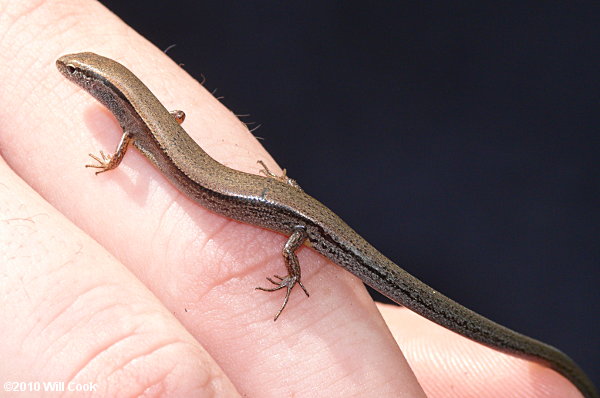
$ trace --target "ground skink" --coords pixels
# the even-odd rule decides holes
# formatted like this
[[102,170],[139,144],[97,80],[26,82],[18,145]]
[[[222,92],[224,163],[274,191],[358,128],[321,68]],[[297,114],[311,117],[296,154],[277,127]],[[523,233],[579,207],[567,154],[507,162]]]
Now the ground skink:
[[89,52],[62,56],[56,62],[59,71],[93,96],[113,113],[125,132],[114,155],[92,156],[98,163],[86,166],[99,168],[99,173],[118,167],[130,143],[150,160],[173,185],[201,206],[235,220],[276,231],[290,237],[283,250],[288,275],[284,277],[266,278],[275,285],[271,288],[258,288],[267,291],[286,289],[285,301],[274,319],[279,316],[287,303],[292,288],[297,284],[308,294],[302,284],[300,266],[294,251],[305,243],[395,302],[454,332],[500,351],[546,365],[566,377],[588,398],[599,398],[595,387],[582,370],[567,356],[553,347],[499,325],[451,300],[409,274],[374,248],[329,209],[302,191],[294,181],[284,176],[275,176],[264,167],[265,177],[234,170],[212,159],[180,126],[184,116],[182,112],[169,112],[140,80],[125,67],[113,60]]

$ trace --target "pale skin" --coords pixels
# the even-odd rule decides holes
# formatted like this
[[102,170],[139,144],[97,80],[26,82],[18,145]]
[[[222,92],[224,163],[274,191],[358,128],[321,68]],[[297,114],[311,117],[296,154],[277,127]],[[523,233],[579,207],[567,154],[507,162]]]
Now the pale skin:
[[[0,356],[17,358],[10,368],[0,367],[4,380],[63,380],[94,381],[107,392],[131,387],[131,380],[139,381],[131,395],[153,386],[160,392],[199,392],[225,397],[240,393],[250,396],[363,396],[368,395],[418,397],[427,396],[496,396],[579,397],[577,390],[555,372],[477,345],[401,309],[385,307],[382,318],[358,280],[305,247],[298,254],[303,267],[303,281],[312,296],[306,298],[300,289],[294,292],[282,317],[274,324],[272,318],[281,303],[282,296],[254,291],[268,275],[281,273],[282,261],[280,252],[285,236],[231,221],[202,209],[177,192],[140,154],[130,149],[119,169],[96,176],[86,167],[88,153],[112,152],[120,136],[120,128],[110,114],[91,97],[63,79],[55,69],[53,60],[66,53],[91,49],[130,65],[167,107],[186,111],[185,128],[213,157],[233,168],[258,174],[262,159],[276,175],[282,172],[237,119],[178,66],[96,3],[75,1],[59,8],[49,2],[29,12],[25,1],[12,6],[11,18],[0,21],[0,79],[3,83],[0,146],[6,164],[2,168],[2,231],[2,273],[11,283],[2,283],[2,317],[18,320],[3,331]],[[3,10],[10,2],[0,1]]]

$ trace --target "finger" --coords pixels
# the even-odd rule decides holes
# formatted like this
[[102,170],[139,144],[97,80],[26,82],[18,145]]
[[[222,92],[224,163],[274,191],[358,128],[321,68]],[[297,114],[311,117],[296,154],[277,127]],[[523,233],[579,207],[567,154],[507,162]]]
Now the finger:
[[576,398],[581,397],[581,393],[566,379],[554,371],[544,366],[490,349],[431,322],[404,308],[390,305],[378,304],[380,310],[428,397],[460,398],[473,396],[480,397],[506,397],[517,396],[523,398],[571,397]]
[[[7,160],[43,196],[125,263],[163,302],[219,362],[241,390],[251,395],[265,396],[265,384],[274,394],[313,393],[336,395],[344,391],[420,396],[420,388],[362,285],[305,247],[297,253],[303,268],[304,285],[312,292],[309,300],[299,290],[292,293],[289,307],[276,324],[271,321],[284,296],[255,292],[254,287],[266,276],[283,270],[281,251],[286,237],[228,220],[196,205],[167,183],[163,176],[135,151],[128,153],[119,169],[93,177],[83,167],[88,151],[116,146],[121,131],[112,117],[88,95],[62,78],[54,69],[54,61],[60,54],[91,50],[121,61],[144,80],[169,109],[183,109],[188,116],[184,127],[212,156],[231,167],[257,173],[256,160],[270,159],[240,121],[173,63],[95,2],[62,2],[60,8],[50,1],[31,14],[14,17],[15,26],[3,33],[6,51],[0,55],[3,64],[12,63],[0,77],[21,83],[11,85],[11,101],[4,101],[3,117],[10,119],[10,128],[2,138]],[[25,44],[19,41],[24,37],[42,38]],[[13,34],[26,30],[28,35]]]
[[115,391],[125,395],[133,395],[143,391],[170,391],[184,397],[201,392],[207,396],[222,392],[237,395],[235,389],[219,367],[185,329],[137,279],[95,242],[74,226],[19,179],[4,163],[0,160],[0,274],[2,278],[0,285],[0,358],[0,371],[4,383],[19,383],[56,381],[65,383],[65,390],[80,388],[109,396]]

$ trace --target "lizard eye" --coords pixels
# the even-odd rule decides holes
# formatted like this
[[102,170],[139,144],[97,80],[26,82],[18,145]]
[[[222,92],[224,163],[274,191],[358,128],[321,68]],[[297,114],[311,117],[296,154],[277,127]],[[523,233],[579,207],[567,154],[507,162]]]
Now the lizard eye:
[[76,69],[71,65],[67,65],[66,68],[69,74],[71,74],[75,73]]

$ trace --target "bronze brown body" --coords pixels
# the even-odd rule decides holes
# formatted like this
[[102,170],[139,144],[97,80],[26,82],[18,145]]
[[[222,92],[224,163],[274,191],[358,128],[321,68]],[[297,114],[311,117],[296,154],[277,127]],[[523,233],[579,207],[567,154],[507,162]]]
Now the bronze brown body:
[[[546,365],[565,376],[588,398],[598,397],[595,387],[580,368],[567,356],[553,347],[497,324],[449,299],[409,274],[379,252],[329,209],[296,187],[276,179],[233,170],[212,159],[185,131],[173,116],[135,75],[116,61],[91,53],[64,55],[57,62],[57,66],[62,73],[90,93],[113,113],[123,128],[124,136],[118,149],[112,159],[98,160],[103,171],[117,167],[130,142],[147,157],[173,185],[203,207],[230,218],[292,236],[299,230],[309,241],[311,247],[358,277],[365,283],[396,302],[437,323],[468,338],[501,351]],[[299,269],[295,271],[288,264],[288,271],[294,279],[279,282],[290,290],[297,283],[301,283]],[[298,245],[296,241],[292,253]]]

